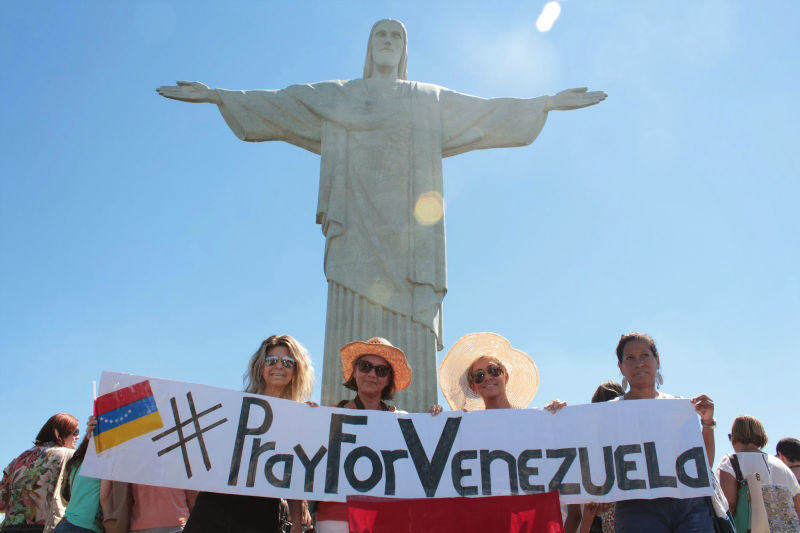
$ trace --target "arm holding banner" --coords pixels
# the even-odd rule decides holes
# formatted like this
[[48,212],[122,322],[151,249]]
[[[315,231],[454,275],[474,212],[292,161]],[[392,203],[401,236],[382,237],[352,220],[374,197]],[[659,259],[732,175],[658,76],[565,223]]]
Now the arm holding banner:
[[715,440],[714,431],[716,423],[713,417],[714,411],[714,403],[707,395],[703,394],[696,397],[691,400],[696,410],[701,419],[703,440],[710,466],[714,463],[715,449]]

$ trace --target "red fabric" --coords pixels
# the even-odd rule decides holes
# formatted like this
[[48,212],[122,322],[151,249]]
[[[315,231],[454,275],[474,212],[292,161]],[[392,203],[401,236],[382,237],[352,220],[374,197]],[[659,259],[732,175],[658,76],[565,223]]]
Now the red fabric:
[[341,521],[345,522],[348,521],[348,506],[346,503],[332,502],[319,502],[317,506],[316,521]]
[[539,494],[475,498],[414,499],[409,500],[356,497],[348,497],[350,533],[407,533],[425,531],[471,533],[564,533],[557,491]]

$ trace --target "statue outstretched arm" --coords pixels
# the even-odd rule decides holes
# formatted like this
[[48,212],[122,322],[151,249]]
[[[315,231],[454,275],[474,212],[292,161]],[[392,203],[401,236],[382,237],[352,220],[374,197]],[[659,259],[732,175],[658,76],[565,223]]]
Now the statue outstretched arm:
[[546,111],[555,110],[570,110],[577,109],[594,105],[606,99],[607,94],[602,91],[596,91],[588,92],[586,87],[567,89],[558,93],[550,98],[546,105]]
[[220,104],[220,99],[216,91],[212,89],[200,82],[176,81],[177,85],[169,86],[162,86],[156,89],[157,93],[166,98],[195,103],[207,103]]
[[332,103],[336,105],[335,90],[339,85],[327,83],[291,86],[278,90],[259,90],[237,91],[222,89],[212,89],[200,82],[177,81],[177,85],[158,87],[157,93],[166,98],[195,103],[211,103],[216,105],[231,130],[239,139],[250,142],[275,141],[285,141],[317,154],[321,153],[321,142],[323,121],[321,113]]
[[594,105],[605,99],[607,95],[601,91],[588,92],[586,88],[575,88],[562,91],[553,96],[543,96],[535,98],[495,98],[487,99],[460,93],[443,88],[439,91],[442,127],[442,155],[446,157],[474,150],[505,147],[524,146],[532,143],[540,133],[547,119],[548,113],[555,110],[570,110]]

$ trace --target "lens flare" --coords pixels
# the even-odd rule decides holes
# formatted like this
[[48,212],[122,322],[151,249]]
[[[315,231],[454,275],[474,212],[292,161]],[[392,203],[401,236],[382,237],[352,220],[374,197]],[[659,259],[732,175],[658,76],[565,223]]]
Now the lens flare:
[[367,297],[377,303],[383,305],[388,304],[394,292],[392,285],[382,280],[376,280],[367,291]]
[[417,200],[414,209],[414,215],[417,222],[422,225],[432,225],[437,223],[443,218],[444,212],[443,198],[437,191],[428,191],[421,194]]
[[561,5],[556,1],[551,1],[546,3],[536,22],[536,27],[538,31],[543,32],[549,31],[559,16],[561,11]]

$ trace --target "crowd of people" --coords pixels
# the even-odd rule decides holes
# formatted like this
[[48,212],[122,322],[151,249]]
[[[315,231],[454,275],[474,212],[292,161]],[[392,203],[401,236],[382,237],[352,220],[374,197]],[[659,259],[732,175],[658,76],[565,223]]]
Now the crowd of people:
[[[320,533],[348,532],[347,503],[292,501],[270,498],[192,491],[108,481],[82,476],[80,471],[96,421],[90,417],[82,442],[77,418],[64,412],[52,416],[39,431],[31,447],[6,466],[0,486],[0,512],[5,513],[0,532],[82,533],[86,532],[213,533],[299,532],[313,528]],[[715,519],[729,510],[735,532],[800,531],[800,440],[785,437],[777,443],[775,457],[763,451],[769,439],[760,420],[744,414],[735,419],[728,437],[735,452],[720,459],[715,478],[724,496],[717,504],[713,498],[662,498],[567,506],[563,525],[566,533],[653,532],[696,533],[716,531],[720,524]],[[450,408],[463,410],[526,408],[533,398],[539,378],[532,360],[497,334],[483,333],[463,337],[442,361],[439,373],[440,386]],[[403,412],[390,402],[395,393],[410,386],[413,374],[403,351],[383,338],[348,343],[340,349],[344,387],[354,392],[352,399],[340,402],[336,407]],[[314,375],[311,359],[301,344],[290,335],[272,335],[262,342],[249,361],[244,377],[245,391],[310,404]],[[623,383],[607,382],[599,386],[591,398],[592,403],[675,398],[661,391],[660,356],[653,339],[644,333],[623,334],[615,351]],[[699,416],[708,464],[714,464],[715,436],[714,402],[704,393],[690,399]],[[567,405],[556,399],[545,407],[554,414]],[[443,408],[434,404],[428,411],[437,416]]]

